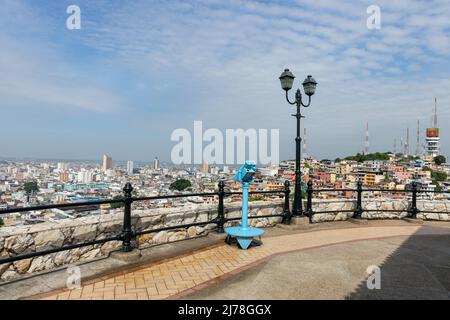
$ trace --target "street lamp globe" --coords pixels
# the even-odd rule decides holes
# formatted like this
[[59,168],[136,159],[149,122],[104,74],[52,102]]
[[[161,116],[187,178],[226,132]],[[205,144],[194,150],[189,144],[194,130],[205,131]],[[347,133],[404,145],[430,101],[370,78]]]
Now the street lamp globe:
[[306,79],[304,80],[303,85],[304,91],[306,95],[311,96],[315,93],[315,90],[317,83],[314,78],[313,79],[311,75],[308,75]]
[[292,88],[295,76],[288,70],[290,69],[285,69],[284,71],[279,78],[280,80],[281,86],[283,90],[288,91]]

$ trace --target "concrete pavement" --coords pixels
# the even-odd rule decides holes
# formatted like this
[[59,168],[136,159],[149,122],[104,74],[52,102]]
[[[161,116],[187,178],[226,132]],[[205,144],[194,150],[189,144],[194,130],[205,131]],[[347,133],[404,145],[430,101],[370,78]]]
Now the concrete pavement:
[[[223,244],[178,256],[161,262],[156,262],[84,282],[81,288],[72,290],[62,289],[29,298],[36,299],[226,299],[332,299],[355,298],[373,299],[405,297],[443,299],[448,298],[448,273],[450,254],[448,247],[450,234],[450,228],[400,223],[377,223],[360,226],[352,224],[337,224],[333,227],[291,230],[276,229],[263,239],[264,245],[245,251]],[[382,271],[382,290],[368,292],[365,284],[366,270],[369,265],[379,265]],[[416,280],[407,283],[412,277]]]

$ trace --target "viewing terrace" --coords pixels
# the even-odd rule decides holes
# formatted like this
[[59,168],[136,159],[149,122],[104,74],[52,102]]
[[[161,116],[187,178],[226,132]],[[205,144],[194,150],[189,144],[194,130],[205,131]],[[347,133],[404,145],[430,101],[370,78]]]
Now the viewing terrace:
[[[239,193],[226,191],[224,182],[220,182],[216,192],[148,197],[133,197],[131,183],[124,186],[124,198],[76,203],[77,207],[123,202],[123,212],[49,222],[28,226],[0,228],[0,299],[7,299],[294,299],[394,299],[399,298],[450,299],[450,225],[449,200],[422,200],[419,194],[430,191],[419,190],[414,182],[410,190],[392,191],[408,194],[408,199],[363,198],[365,193],[382,192],[386,190],[365,189],[360,182],[356,189],[337,190],[331,189],[314,189],[309,182],[304,201],[306,217],[293,217],[289,206],[291,190],[288,181],[281,190],[250,192],[254,194],[272,194],[280,197],[272,201],[254,201],[249,204],[249,217],[251,225],[266,228],[262,246],[253,246],[246,251],[224,243],[223,227],[238,224],[240,219],[240,203],[224,203],[224,199]],[[218,196],[218,204],[199,206],[195,209],[181,208],[133,209],[133,203],[163,198],[192,197],[197,196]],[[369,290],[366,285],[367,268],[374,265],[381,268],[381,289]],[[69,207],[75,204],[58,204],[44,206],[1,210],[0,214]],[[352,192],[355,199],[318,199],[315,195],[328,192]],[[81,282],[79,287],[71,288],[78,275]]]

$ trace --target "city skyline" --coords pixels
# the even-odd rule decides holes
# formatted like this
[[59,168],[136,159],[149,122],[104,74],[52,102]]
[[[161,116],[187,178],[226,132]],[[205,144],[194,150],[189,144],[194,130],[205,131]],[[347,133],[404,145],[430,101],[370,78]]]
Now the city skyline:
[[[366,27],[368,1],[291,1],[283,3],[264,1],[235,1],[159,2],[108,3],[76,2],[81,9],[81,30],[67,30],[66,25],[68,2],[20,1],[5,1],[0,12],[0,38],[4,45],[0,53],[0,70],[4,76],[0,79],[1,113],[6,123],[0,128],[2,157],[18,157],[68,159],[97,159],[106,152],[115,159],[151,162],[155,154],[164,162],[170,162],[171,132],[178,128],[192,129],[193,121],[202,120],[206,128],[275,128],[280,130],[280,159],[293,159],[295,122],[290,115],[294,110],[285,105],[278,81],[279,73],[288,66],[296,76],[295,89],[307,74],[312,74],[319,83],[312,107],[304,111],[306,118],[302,127],[308,130],[308,153],[319,158],[335,158],[355,154],[364,149],[364,124],[370,119],[370,152],[392,150],[392,141],[405,136],[406,128],[414,128],[418,119],[422,125],[421,141],[425,141],[425,129],[428,125],[435,96],[439,102],[441,149],[444,155],[450,154],[450,132],[443,125],[450,122],[449,27],[450,3],[438,0],[427,3],[415,1],[378,1],[382,16],[380,29],[371,30]],[[416,148],[411,141],[410,152]]]

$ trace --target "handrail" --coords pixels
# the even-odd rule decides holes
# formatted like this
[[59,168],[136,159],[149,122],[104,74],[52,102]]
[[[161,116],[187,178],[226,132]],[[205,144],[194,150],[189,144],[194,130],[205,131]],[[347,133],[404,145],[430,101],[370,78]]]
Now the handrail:
[[[417,208],[417,194],[430,193],[441,194],[450,193],[449,190],[441,191],[418,189],[418,186],[416,182],[411,183],[411,188],[402,190],[394,189],[363,189],[361,181],[357,182],[357,189],[314,189],[312,182],[310,179],[306,192],[307,193],[306,214],[310,219],[311,222],[314,214],[337,212],[332,210],[322,211],[312,211],[312,194],[314,193],[344,191],[356,192],[356,208],[353,210],[338,210],[338,212],[354,212],[354,218],[359,219],[361,218],[363,212],[407,212],[410,218],[416,218],[416,216],[419,212],[428,213],[428,211],[422,211]],[[365,209],[362,205],[362,193],[365,192],[399,193],[411,193],[411,204],[409,208],[405,209]],[[450,212],[442,211],[431,211],[434,213],[444,213],[449,214]]]
[[[231,195],[241,195],[240,191],[225,191],[225,183],[221,180],[218,185],[218,190],[213,192],[164,195],[151,196],[147,197],[131,197],[133,189],[131,184],[127,183],[123,189],[125,195],[121,198],[58,204],[51,204],[27,207],[10,208],[0,210],[0,215],[10,213],[73,207],[79,207],[97,205],[119,203],[123,203],[124,207],[124,221],[122,227],[122,232],[114,236],[73,244],[65,245],[58,248],[53,248],[0,259],[0,264],[10,263],[21,260],[86,246],[105,243],[111,241],[122,241],[122,251],[132,251],[131,240],[141,235],[169,230],[188,228],[194,226],[200,226],[210,224],[216,224],[216,232],[224,232],[224,225],[226,222],[239,220],[241,217],[225,217],[224,198]],[[341,212],[353,212],[356,219],[361,218],[362,212],[408,212],[408,216],[415,219],[418,212],[428,213],[450,213],[448,212],[426,211],[421,211],[417,209],[417,194],[422,193],[450,193],[450,191],[434,191],[418,189],[416,183],[413,183],[411,189],[402,190],[394,189],[362,189],[362,182],[358,182],[356,189],[347,188],[343,189],[314,189],[311,180],[308,183],[305,215],[309,217],[311,222],[314,214]],[[211,220],[186,224],[168,226],[159,228],[136,231],[132,230],[131,221],[131,211],[133,202],[163,199],[169,199],[193,197],[194,196],[218,196],[218,202],[217,217]],[[362,192],[404,193],[411,193],[411,204],[409,208],[396,210],[392,209],[363,209]],[[355,209],[314,211],[312,207],[313,201],[312,194],[322,192],[352,192],[357,194]],[[292,213],[289,207],[290,186],[289,181],[285,181],[283,189],[267,191],[251,191],[250,194],[284,194],[284,199],[283,210],[282,214],[265,215],[257,216],[249,216],[249,219],[278,217],[282,217],[282,223],[289,224],[292,217]]]
[[[223,197],[234,194],[240,194],[240,192],[226,192],[224,189],[224,183],[219,183],[219,189],[217,192],[197,193],[162,195],[146,197],[132,197],[131,195],[133,188],[128,182],[123,189],[124,193],[123,197],[119,199],[110,199],[80,202],[57,204],[49,204],[37,206],[10,208],[0,210],[0,215],[19,212],[64,208],[79,207],[105,204],[124,203],[124,220],[121,233],[117,235],[101,239],[66,245],[57,248],[53,248],[9,257],[0,259],[0,264],[10,263],[21,260],[77,248],[114,241],[122,241],[122,251],[131,251],[131,239],[141,235],[168,230],[187,228],[194,226],[200,226],[210,224],[216,224],[219,232],[223,230],[223,225],[228,221],[238,220],[235,218],[229,218],[224,216]],[[131,229],[131,206],[133,202],[163,199],[182,198],[192,197],[195,196],[218,196],[219,200],[218,215],[215,219],[187,224],[176,225],[147,230],[135,231]],[[270,194],[285,193],[290,189],[286,188],[282,190],[264,191],[258,191],[250,192],[250,194]],[[251,219],[255,218],[274,217],[283,217],[283,213],[278,215],[255,216],[248,217]]]
[[21,212],[41,210],[52,209],[72,207],[76,207],[96,205],[107,204],[118,203],[123,202],[123,199],[111,199],[109,200],[100,200],[81,202],[68,203],[58,204],[53,204],[36,206],[24,207],[18,207],[0,210],[0,215],[5,214],[17,212]]

